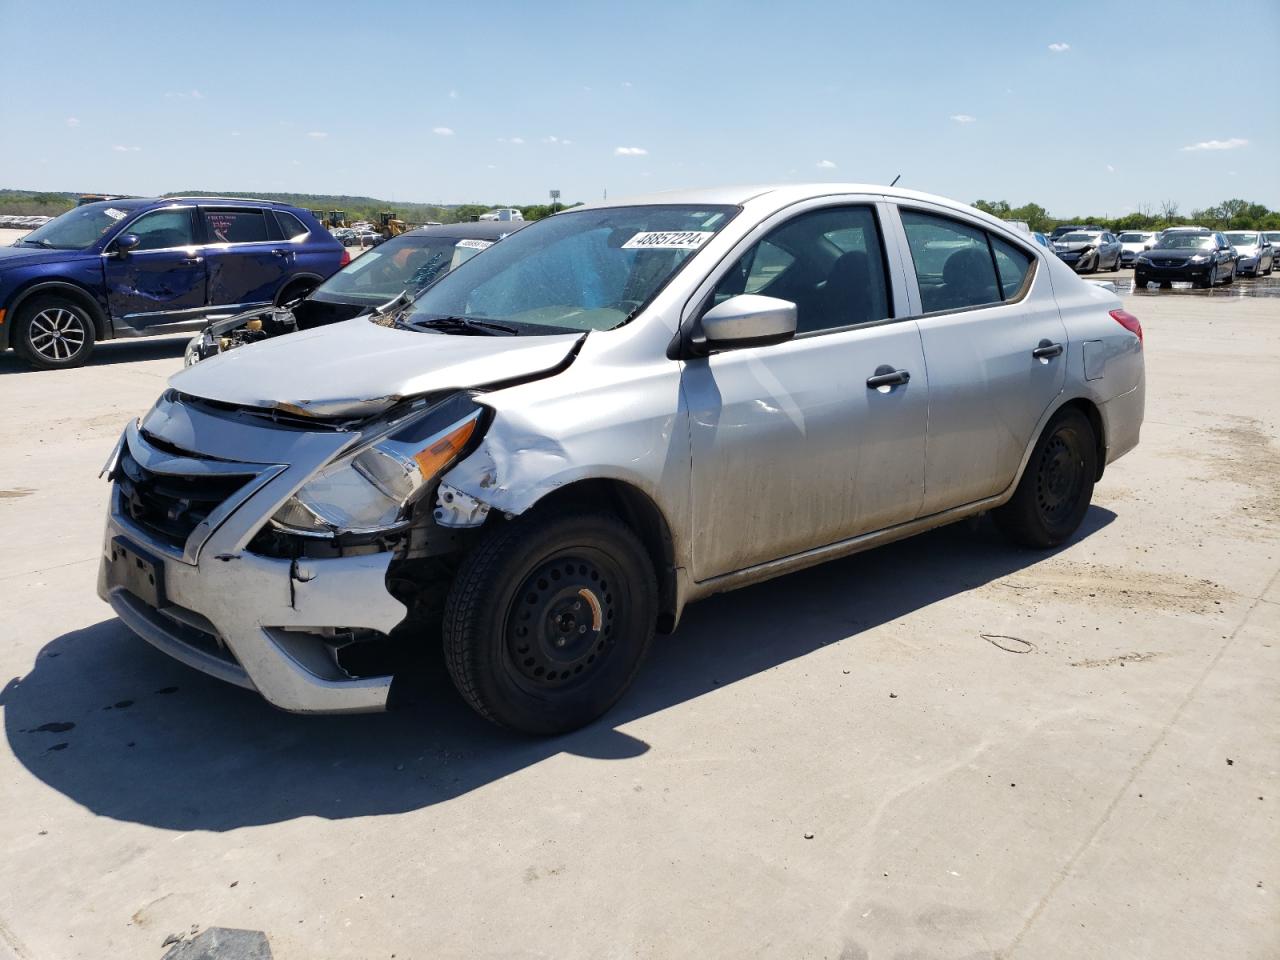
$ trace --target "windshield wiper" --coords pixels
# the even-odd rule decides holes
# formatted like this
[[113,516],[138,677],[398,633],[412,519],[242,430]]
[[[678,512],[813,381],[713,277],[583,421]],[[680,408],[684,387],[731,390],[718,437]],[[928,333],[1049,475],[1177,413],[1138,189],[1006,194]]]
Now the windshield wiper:
[[495,321],[462,316],[440,316],[417,320],[400,321],[403,325],[413,328],[423,328],[459,332],[465,332],[482,335],[518,335],[519,331],[517,327]]
[[44,248],[52,248],[52,244],[46,239],[40,239],[34,240],[26,238],[22,238],[22,243],[36,246]]

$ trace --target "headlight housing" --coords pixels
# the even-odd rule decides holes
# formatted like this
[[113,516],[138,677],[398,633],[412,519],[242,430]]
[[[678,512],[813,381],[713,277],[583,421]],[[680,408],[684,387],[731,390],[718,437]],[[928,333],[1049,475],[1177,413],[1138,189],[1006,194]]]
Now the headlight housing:
[[1149,256],[1145,252],[1137,255],[1135,261],[1148,264],[1152,262]]
[[272,516],[272,524],[286,532],[313,537],[331,537],[338,534],[372,534],[392,531],[406,525],[408,508],[424,494],[434,480],[460,456],[482,431],[483,408],[475,404],[470,394],[457,394],[415,416],[399,419],[314,475]]
[[1195,254],[1189,258],[1191,263],[1201,263],[1205,262],[1209,259],[1207,255],[1203,254]]

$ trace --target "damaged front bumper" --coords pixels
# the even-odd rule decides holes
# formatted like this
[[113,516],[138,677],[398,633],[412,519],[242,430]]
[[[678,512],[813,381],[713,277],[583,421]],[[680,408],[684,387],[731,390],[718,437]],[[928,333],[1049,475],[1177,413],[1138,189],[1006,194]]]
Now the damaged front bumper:
[[[354,676],[343,667],[339,651],[354,638],[384,638],[406,617],[407,608],[388,592],[386,579],[393,552],[371,548],[356,555],[286,559],[251,551],[250,543],[284,501],[321,467],[353,442],[352,433],[301,431],[228,423],[223,415],[162,401],[140,425],[129,426],[117,456],[97,590],[129,628],[159,649],[198,670],[259,693],[277,708],[300,713],[370,712],[385,709],[393,676]],[[158,501],[141,509],[134,500],[141,496],[138,485],[119,481],[122,458],[134,472],[154,479],[145,494]]]

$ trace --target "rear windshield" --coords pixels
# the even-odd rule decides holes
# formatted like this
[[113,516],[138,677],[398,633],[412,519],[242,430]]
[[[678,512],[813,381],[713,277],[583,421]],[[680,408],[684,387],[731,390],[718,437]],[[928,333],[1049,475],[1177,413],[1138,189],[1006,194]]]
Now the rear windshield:
[[1059,242],[1066,243],[1090,242],[1096,239],[1098,235],[1079,232],[1074,233],[1069,233],[1064,235],[1059,238]]
[[1256,245],[1260,242],[1258,233],[1246,232],[1233,232],[1225,234],[1227,239],[1232,245],[1241,246],[1251,246]]
[[1140,242],[1144,241],[1150,237],[1150,234],[1144,233],[1137,233],[1132,232],[1121,234],[1119,238],[1120,242]]

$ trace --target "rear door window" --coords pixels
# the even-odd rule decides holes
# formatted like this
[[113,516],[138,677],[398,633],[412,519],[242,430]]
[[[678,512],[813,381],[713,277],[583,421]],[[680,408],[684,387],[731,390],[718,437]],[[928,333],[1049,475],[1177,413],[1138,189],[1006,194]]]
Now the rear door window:
[[124,232],[133,234],[139,237],[139,244],[133,249],[141,251],[192,246],[195,242],[191,209],[183,208],[154,211],[143,215],[133,222]]
[[269,240],[264,210],[206,209],[203,213],[209,243],[244,243],[263,242]]
[[901,209],[901,218],[907,237],[917,278],[924,314],[998,303],[1003,300],[997,278],[994,262],[985,231],[952,219],[909,209]]

